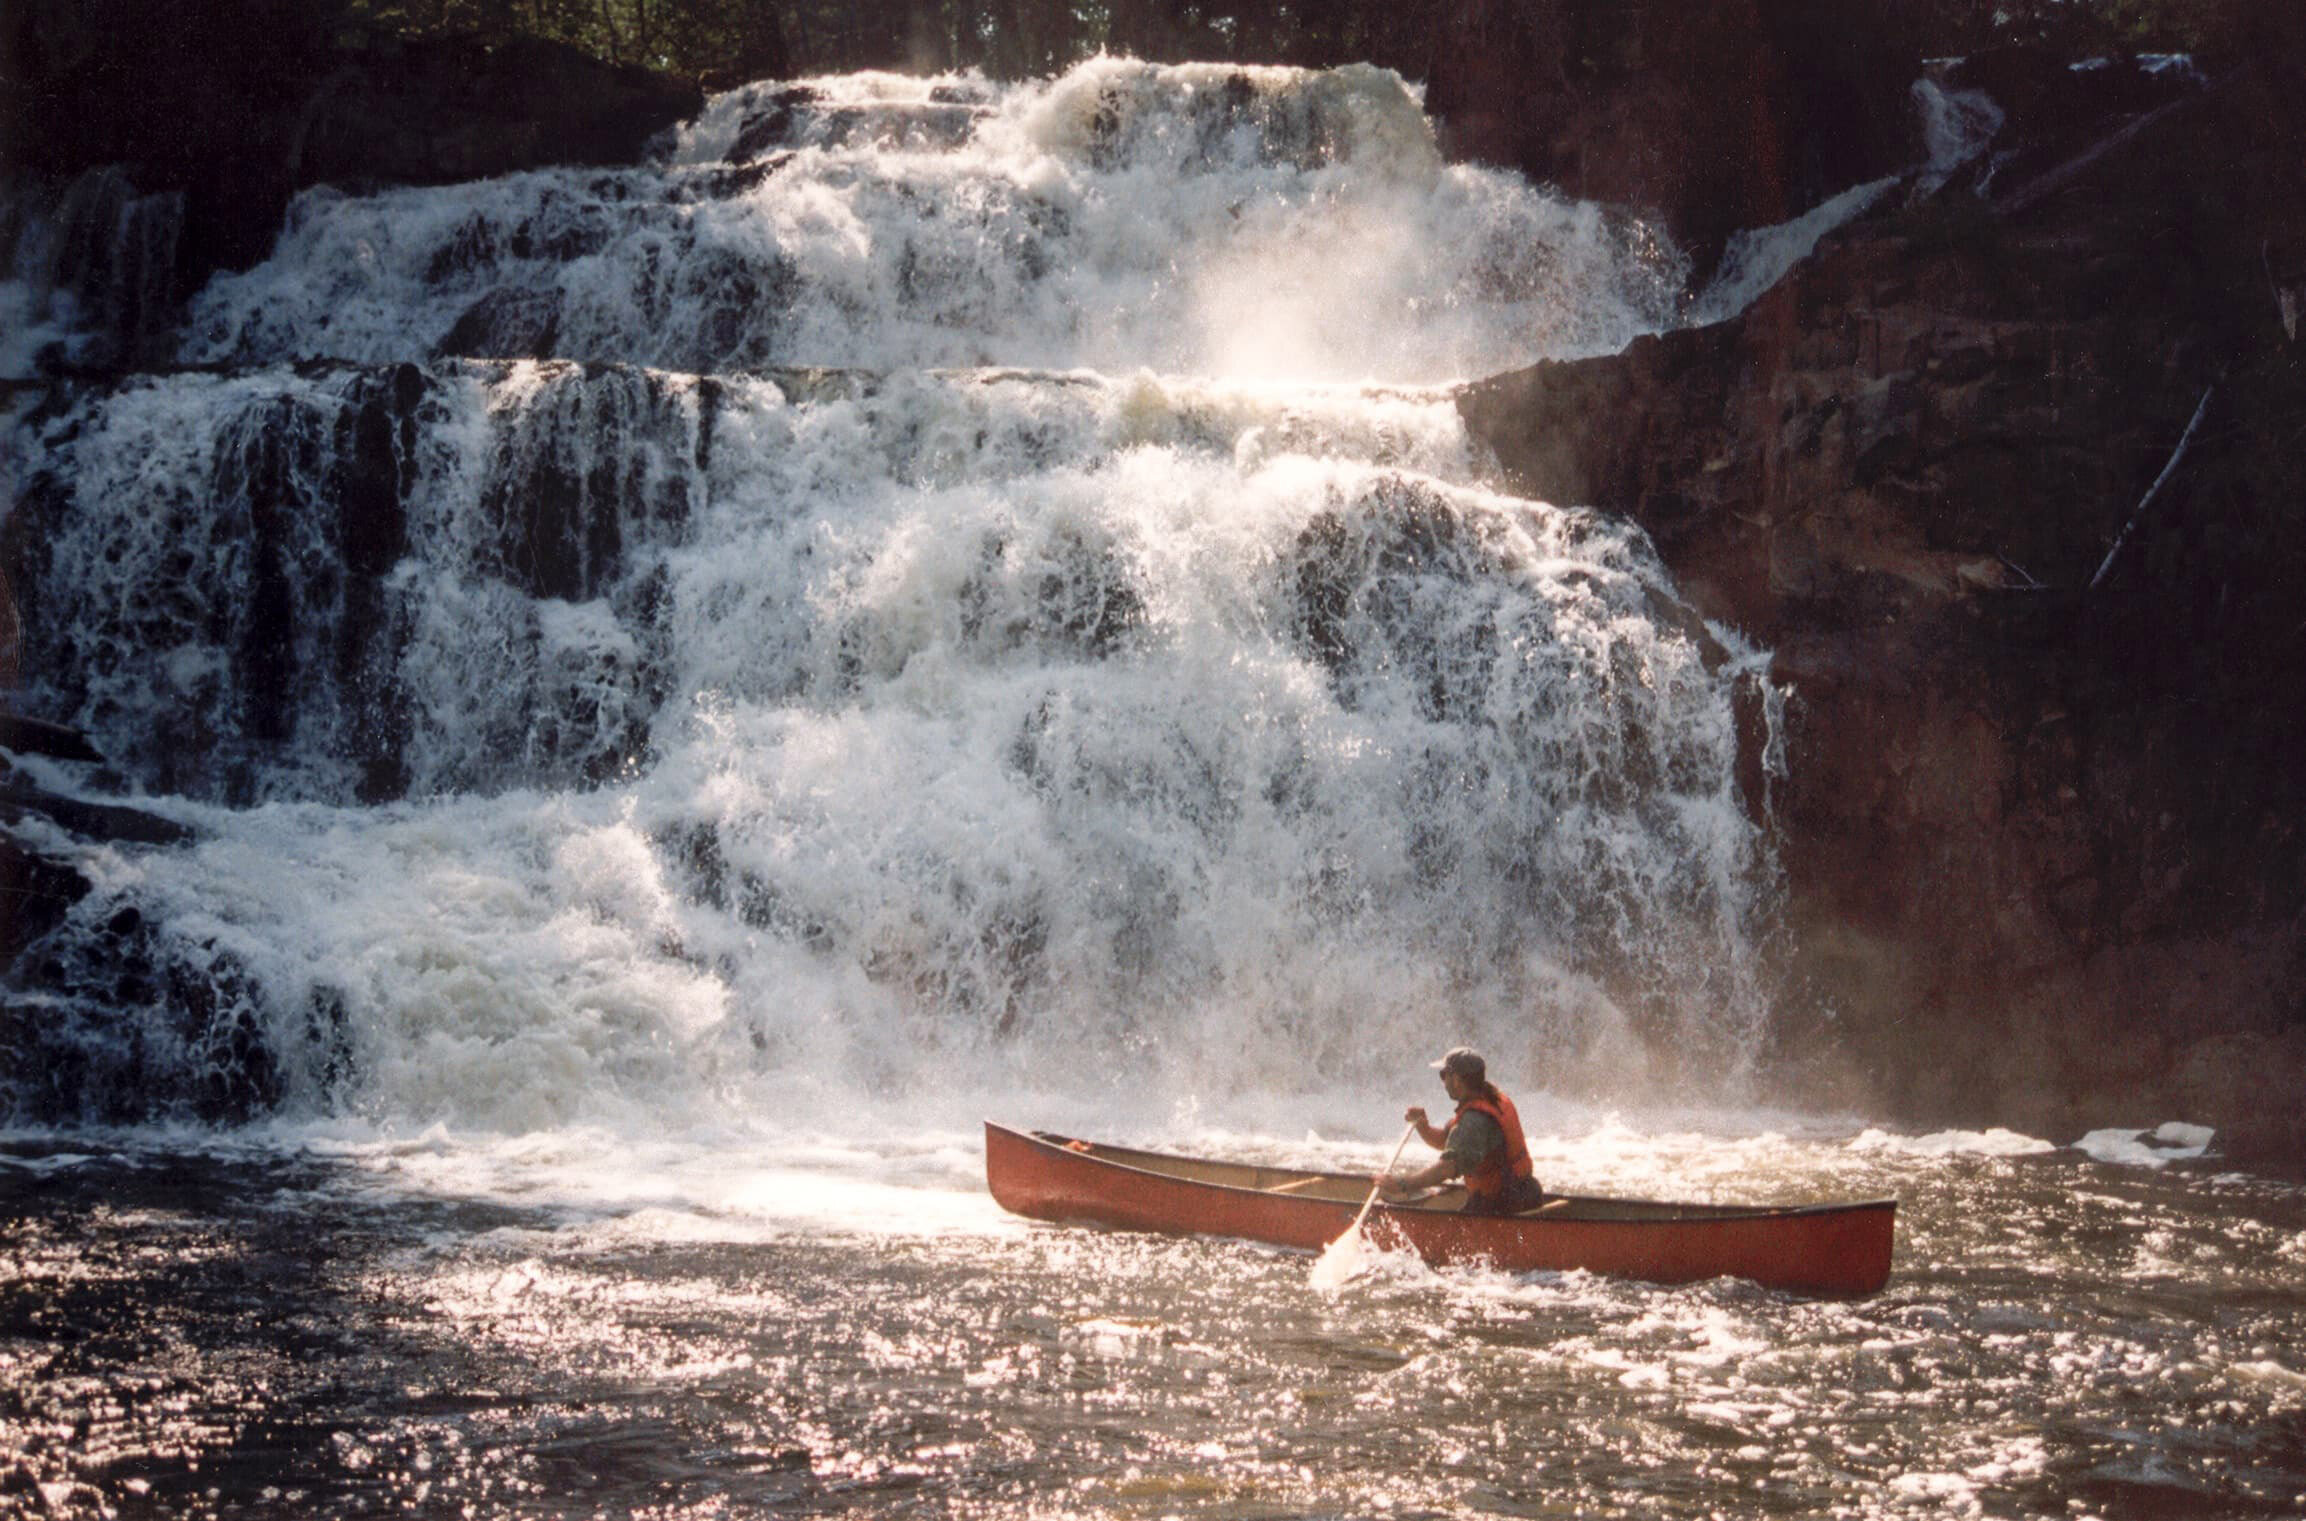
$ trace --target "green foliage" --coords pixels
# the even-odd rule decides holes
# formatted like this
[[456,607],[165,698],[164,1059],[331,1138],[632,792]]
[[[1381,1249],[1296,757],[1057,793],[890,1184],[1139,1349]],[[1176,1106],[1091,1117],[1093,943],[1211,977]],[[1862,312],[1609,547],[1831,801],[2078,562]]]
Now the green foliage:
[[[1366,59],[1423,79],[1436,48],[1498,27],[1594,29],[1624,0],[1005,0],[324,0],[312,10],[341,12],[344,26],[365,35],[540,37],[574,46],[602,59],[707,79],[806,75],[872,68],[918,71],[979,68],[998,78],[1050,74],[1101,50],[1160,61],[1203,60],[1323,65]],[[2002,43],[2036,44],[2074,58],[2123,51],[2193,51],[2213,60],[2238,56],[2252,44],[2257,12],[2306,8],[2306,0],[1847,0],[1880,7],[1880,24],[1930,54],[1963,53]]]
[[362,34],[420,37],[467,36],[495,40],[536,37],[567,44],[610,62],[688,74],[783,62],[781,14],[801,8],[770,0],[340,0],[348,27]]
[[1051,74],[1101,50],[1162,61],[1198,60],[1326,64],[1366,58],[1422,76],[1428,51],[1454,0],[1302,0],[1280,5],[1207,4],[1196,0],[692,0],[336,0],[344,29],[356,37],[538,37],[573,46],[604,60],[705,78],[796,76],[873,68],[921,71],[979,68],[998,78]]
[[1923,6],[1923,27],[1952,52],[2008,41],[2043,46],[2067,56],[2080,57],[2126,52],[2193,52],[2219,61],[2234,56],[2246,47],[2255,10],[2295,4],[2297,0],[1940,0]]

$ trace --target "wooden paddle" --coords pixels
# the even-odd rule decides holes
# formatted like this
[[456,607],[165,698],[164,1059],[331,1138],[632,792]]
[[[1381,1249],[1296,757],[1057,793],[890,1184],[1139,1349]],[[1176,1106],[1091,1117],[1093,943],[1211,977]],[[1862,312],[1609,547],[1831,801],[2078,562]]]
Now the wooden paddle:
[[1416,1132],[1416,1124],[1411,1124],[1405,1130],[1402,1137],[1357,1214],[1347,1232],[1339,1240],[1357,1233],[1381,1191],[1384,1177],[1389,1175],[1408,1142]]
[[1328,1244],[1315,1263],[1311,1275],[1311,1283],[1316,1289],[1331,1290],[1340,1287],[1361,1271],[1364,1265],[1358,1242],[1358,1234],[1367,1215],[1378,1198],[1385,1176],[1389,1175],[1411,1135],[1417,1132],[1413,1123],[1408,1128],[1347,1231]]

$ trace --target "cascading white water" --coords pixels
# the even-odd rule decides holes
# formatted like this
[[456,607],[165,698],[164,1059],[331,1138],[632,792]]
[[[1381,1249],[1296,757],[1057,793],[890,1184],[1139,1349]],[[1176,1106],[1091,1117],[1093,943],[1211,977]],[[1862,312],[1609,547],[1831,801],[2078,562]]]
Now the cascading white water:
[[[1757,826],[1783,753],[1759,657],[1681,608],[1647,541],[1608,515],[1501,495],[1439,382],[1664,325],[1661,264],[1636,227],[1435,158],[1412,102],[1389,78],[1097,64],[1042,86],[861,78],[724,95],[656,167],[303,202],[273,261],[198,297],[194,371],[92,377],[138,345],[84,329],[104,265],[20,257],[0,292],[0,556],[22,602],[29,706],[88,728],[108,765],[3,757],[0,890],[55,880],[14,852],[74,857],[91,890],[0,982],[1,1514],[1062,1515],[2275,1515],[2306,1495],[2306,1193],[2220,1158],[2212,1131],[2150,1114],[2058,1144],[2001,1128],[1916,1135],[1740,1104],[1737,1069],[1758,1044],[1772,863]],[[1426,1059],[1459,1040],[1486,1047],[1548,1188],[1571,1194],[1784,1204],[1898,1196],[1895,1278],[1877,1297],[1803,1303],[1736,1279],[1683,1284],[1423,1264],[1383,1248],[1344,1293],[1307,1293],[1307,1261],[1240,1241],[1051,1228],[1003,1213],[984,1186],[982,1118],[1328,1170],[1386,1166],[1405,1100],[1440,1106]],[[95,845],[20,809],[26,784],[145,801],[199,829],[191,846]],[[1697,315],[1735,307],[1879,185],[1739,243]],[[143,216],[90,190],[86,231]]]
[[475,355],[545,354],[698,372],[777,365],[900,368],[1003,365],[1315,380],[1448,381],[1560,353],[1609,351],[1672,320],[1682,261],[1641,224],[1534,192],[1510,175],[1442,166],[1426,122],[1396,76],[1364,66],[1322,73],[1144,65],[1106,58],[1045,84],[1015,87],[871,76],[732,92],[685,133],[672,163],[607,175],[548,171],[460,187],[349,198],[319,191],[300,199],[272,261],[244,277],[219,279],[193,304],[186,358],[247,363],[324,356],[379,362],[447,351]]
[[1911,95],[1921,119],[1926,160],[1918,174],[1918,187],[1924,194],[1936,191],[1955,173],[1984,153],[2004,124],[2006,114],[1992,98],[1979,90],[1949,90],[1937,79],[1925,76],[1912,86]]
[[181,192],[141,193],[122,170],[110,166],[86,172],[52,191],[36,185],[0,190],[0,361],[0,379],[28,374],[47,357],[78,365],[116,366],[150,359],[166,336],[185,201]]
[[[100,1111],[282,1107],[494,1129],[680,1123],[763,1105],[964,1102],[1023,1086],[1139,1105],[1374,1080],[1434,1045],[1470,1038],[1537,1084],[1591,1085],[1673,1055],[1717,1085],[1752,1049],[1771,866],[1738,780],[1739,694],[1772,701],[1738,640],[1689,618],[1637,529],[1495,492],[1437,381],[1622,342],[1669,320],[1681,265],[1637,225],[1438,158],[1413,98],[1391,74],[1152,67],[1103,59],[1039,86],[869,77],[721,96],[659,166],[300,202],[272,260],[196,299],[185,354],[225,368],[81,390],[17,420],[34,696],[209,831],[195,848],[112,858],[46,959],[44,1052],[70,1051]],[[115,1007],[122,964],[144,981],[149,1008]],[[190,1011],[173,984],[231,988]]]

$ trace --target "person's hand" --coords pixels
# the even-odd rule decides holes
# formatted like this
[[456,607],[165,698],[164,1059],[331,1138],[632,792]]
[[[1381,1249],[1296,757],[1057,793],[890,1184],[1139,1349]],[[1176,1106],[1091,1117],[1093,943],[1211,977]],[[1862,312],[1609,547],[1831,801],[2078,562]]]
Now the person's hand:
[[1380,1173],[1372,1175],[1372,1181],[1376,1191],[1381,1198],[1390,1199],[1399,1191],[1391,1181],[1389,1175]]
[[1429,1128],[1429,1121],[1426,1109],[1421,1106],[1411,1106],[1405,1111],[1404,1118],[1406,1123],[1419,1127],[1420,1129]]

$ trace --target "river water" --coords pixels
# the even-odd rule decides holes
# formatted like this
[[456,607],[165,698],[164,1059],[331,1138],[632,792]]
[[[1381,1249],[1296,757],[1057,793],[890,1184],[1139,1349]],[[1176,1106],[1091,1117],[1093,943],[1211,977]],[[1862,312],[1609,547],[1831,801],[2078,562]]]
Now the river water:
[[[21,821],[16,838],[78,866],[93,890],[9,972],[0,1075],[0,1508],[91,1514],[2290,1514],[2306,1502],[2306,1192],[2229,1170],[2182,1115],[2095,1137],[1906,1133],[1802,1109],[1772,1045],[1770,793],[1786,765],[1766,653],[1690,614],[1638,529],[1503,491],[1456,418],[1451,382],[1734,310],[1883,184],[1741,241],[1721,285],[1685,301],[1683,260],[1641,222],[1440,158],[1413,93],[1383,72],[1153,68],[1103,59],[1028,86],[870,76],[733,91],[633,168],[300,199],[271,259],[196,296],[166,364],[120,378],[10,386],[10,568],[25,615],[25,706],[88,731],[108,763],[17,762],[55,791],[136,800],[196,832],[183,847],[95,844]],[[1891,1286],[1863,1303],[1379,1264],[1338,1291],[1314,1290],[1306,1257],[1239,1244],[1050,1230],[1001,1215],[982,1188],[981,1118],[1296,1165],[1375,1167],[1441,1047],[1486,1048],[1555,1189],[1742,1201],[1901,1198]],[[91,314],[136,311],[169,206],[110,188],[10,212],[7,372],[127,350]],[[110,246],[114,257],[74,275],[55,250]],[[114,242],[59,220],[111,208]]]
[[[1005,1218],[982,1192],[975,1139],[964,1130],[741,1147],[633,1146],[614,1169],[568,1137],[500,1141],[487,1155],[449,1135],[280,1150],[258,1144],[10,1145],[1,1429],[19,1504],[36,1482],[70,1514],[308,1514],[1210,1516],[1655,1515],[2290,1516],[2306,1503],[2305,1190],[2192,1162],[2121,1166],[2006,1134],[1918,1136],[1741,1127],[1716,1116],[1702,1130],[1605,1120],[1537,1143],[1545,1175],[1564,1184],[1730,1197],[1899,1194],[1901,1239],[1889,1288],[1859,1303],[1801,1302],[1730,1280],[1671,1290],[1571,1274],[1516,1277],[1390,1260],[1333,1294],[1309,1287],[1310,1258],[1240,1243],[1062,1230]],[[1236,1153],[1376,1164],[1383,1150],[1164,1130],[1163,1137]]]

